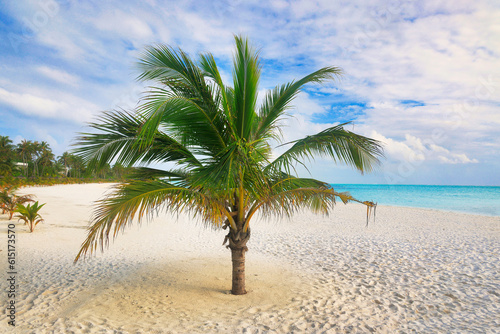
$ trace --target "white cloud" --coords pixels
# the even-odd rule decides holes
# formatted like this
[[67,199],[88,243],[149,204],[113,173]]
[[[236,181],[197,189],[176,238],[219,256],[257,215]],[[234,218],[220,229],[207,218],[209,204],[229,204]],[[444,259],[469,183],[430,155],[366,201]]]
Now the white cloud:
[[373,131],[370,137],[379,141],[384,144],[384,151],[385,155],[393,160],[404,160],[413,162],[416,161],[421,161],[425,160],[425,156],[423,152],[421,143],[419,139],[409,135],[408,134],[405,141],[399,141],[389,138],[383,136],[375,131]]
[[133,40],[149,40],[153,37],[153,32],[148,24],[135,15],[129,14],[115,8],[113,9],[109,9],[101,13],[100,17],[90,20],[95,23],[97,28],[113,33],[116,36]]
[[47,77],[56,81],[73,86],[77,86],[79,79],[78,77],[70,74],[65,71],[53,68],[46,66],[37,66],[36,70]]
[[64,110],[68,106],[64,103],[60,102],[26,93],[22,93],[10,92],[4,89],[0,88],[0,101],[22,111],[24,114],[43,117],[55,117],[60,110]]
[[447,164],[458,164],[463,163],[461,164],[470,163],[476,163],[480,162],[476,159],[470,159],[464,154],[454,154],[453,157],[449,158],[444,156],[440,156],[438,157],[439,161],[440,161]]
[[89,121],[96,110],[98,110],[96,106],[77,97],[62,94],[59,99],[35,95],[30,93],[18,92],[13,92],[0,88],[0,103],[8,105],[20,111],[25,115],[45,118],[50,119],[64,119],[79,123]]
[[273,7],[277,9],[282,10],[288,7],[289,6],[287,2],[283,0],[274,0],[270,2]]
[[293,100],[291,104],[293,107],[290,112],[295,115],[298,114],[310,117],[314,115],[318,115],[326,113],[325,107],[319,104],[319,101],[312,98],[304,92],[302,92]]
[[464,154],[452,153],[445,148],[437,145],[431,144],[429,146],[431,151],[437,158],[440,162],[448,164],[459,164],[476,163],[480,162],[476,159],[471,159]]
[[424,161],[438,161],[445,164],[459,164],[478,163],[479,161],[474,158],[469,158],[465,153],[454,153],[447,149],[432,142],[427,142],[406,133],[405,140],[400,141],[390,138],[388,138],[372,130],[371,137],[378,140],[384,144],[384,150],[386,157],[393,161],[406,161],[411,163],[420,164]]

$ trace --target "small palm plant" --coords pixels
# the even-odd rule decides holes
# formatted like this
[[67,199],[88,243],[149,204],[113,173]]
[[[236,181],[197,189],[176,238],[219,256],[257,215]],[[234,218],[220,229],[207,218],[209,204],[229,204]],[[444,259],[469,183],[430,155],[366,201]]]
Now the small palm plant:
[[7,186],[0,186],[0,209],[2,210],[2,214],[6,213],[7,209],[6,208],[5,202],[7,198],[13,195],[13,192],[17,189],[15,186],[9,185],[5,185]]
[[26,223],[25,224],[29,225],[30,232],[33,232],[36,225],[41,222],[44,221],[41,216],[38,212],[45,204],[39,205],[38,201],[32,204],[27,204],[27,206],[22,205],[18,203],[16,211],[20,214],[15,216]]
[[9,220],[11,220],[19,204],[23,204],[27,202],[33,202],[32,195],[28,195],[18,196],[13,193],[18,188],[13,186],[5,186],[0,189],[0,207],[3,213],[8,212],[9,216]]
[[5,214],[6,212],[5,206],[4,203],[4,198],[6,198],[9,194],[9,189],[8,187],[4,187],[0,186],[0,209],[2,210],[2,214]]

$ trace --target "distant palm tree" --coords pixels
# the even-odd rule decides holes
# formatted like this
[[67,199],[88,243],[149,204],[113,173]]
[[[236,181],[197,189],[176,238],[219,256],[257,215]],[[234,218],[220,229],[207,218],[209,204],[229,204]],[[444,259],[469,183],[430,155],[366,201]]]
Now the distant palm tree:
[[42,165],[42,176],[43,174],[43,160],[44,154],[50,150],[49,144],[44,141],[40,142],[36,141],[34,143],[34,149],[35,161],[34,159],[35,164],[36,176],[40,176],[39,167],[37,166]]
[[64,166],[65,176],[67,177],[69,173],[69,166],[71,163],[72,156],[69,152],[65,152],[60,156],[58,158],[58,162]]
[[54,165],[54,162],[55,156],[52,151],[52,150],[48,145],[47,143],[43,142],[41,142],[47,144],[41,147],[41,153],[39,159],[39,163],[42,167],[41,176],[45,176],[47,169],[48,169]]
[[118,163],[117,163],[115,164],[114,165],[112,169],[113,175],[113,176],[118,179],[123,179],[123,178],[127,172],[127,168],[126,168],[122,165]]
[[5,203],[8,197],[12,196],[13,195],[15,190],[17,190],[17,187],[11,185],[8,185],[4,186],[0,186],[0,209],[2,210],[2,214],[4,214],[7,210],[6,204]]
[[84,161],[81,156],[71,155],[70,162],[70,176],[75,177],[81,177],[85,172],[86,167]]
[[348,131],[340,124],[305,138],[284,144],[290,147],[273,160],[270,142],[281,140],[279,127],[292,101],[307,83],[321,83],[338,77],[342,71],[336,67],[325,67],[302,78],[276,87],[266,94],[261,105],[257,106],[258,86],[261,68],[257,53],[243,37],[235,37],[236,49],[233,62],[233,87],[224,84],[212,54],[201,54],[197,63],[182,50],[163,45],[147,48],[139,62],[140,80],[153,80],[158,86],[151,89],[136,113],[121,111],[105,112],[96,123],[90,125],[97,133],[83,133],[78,139],[76,152],[88,162],[88,168],[98,169],[113,161],[125,165],[173,162],[177,164],[177,169],[165,170],[145,167],[137,168],[134,180],[118,185],[113,195],[99,201],[87,236],[75,260],[105,244],[135,218],[141,219],[144,214],[161,209],[173,212],[185,211],[203,219],[209,225],[230,229],[225,239],[231,250],[233,267],[232,294],[245,294],[245,254],[250,236],[250,221],[259,210],[264,215],[290,215],[303,207],[318,213],[328,213],[338,197],[344,202],[356,200],[346,193],[338,193],[327,183],[310,178],[302,178],[292,175],[295,164],[311,159],[316,155],[332,157],[335,161],[345,163],[363,172],[370,171],[382,155],[381,145],[376,141]]
[[28,177],[28,163],[31,159],[32,153],[32,142],[24,139],[17,146],[16,150],[18,154],[22,160],[24,165],[25,177]]
[[36,141],[33,141],[31,145],[30,150],[31,156],[31,160],[33,163],[33,175],[31,176],[35,177],[38,176],[38,160],[41,154],[42,150],[40,142]]
[[13,159],[15,154],[14,147],[12,144],[12,140],[7,136],[0,136],[0,175],[9,175],[13,172],[14,164]]

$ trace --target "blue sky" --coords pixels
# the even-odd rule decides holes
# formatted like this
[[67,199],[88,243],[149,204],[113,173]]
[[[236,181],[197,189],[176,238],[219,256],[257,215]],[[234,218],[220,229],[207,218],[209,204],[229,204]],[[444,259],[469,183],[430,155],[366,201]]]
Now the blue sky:
[[496,1],[267,1],[121,1],[21,0],[1,2],[0,10],[0,134],[10,136],[17,144],[22,138],[49,142],[57,155],[69,149],[77,132],[86,130],[85,125],[103,110],[135,107],[145,87],[135,81],[134,63],[145,45],[163,43],[178,46],[193,55],[206,51],[212,52],[223,69],[223,76],[229,84],[233,34],[245,34],[261,51],[263,74],[260,85],[262,91],[304,75],[324,66],[339,66],[345,71],[342,80],[323,86],[311,86],[296,99],[291,119],[282,125],[285,141],[294,140],[342,122],[353,121],[349,129],[384,142],[386,157],[377,171],[363,175],[325,159],[318,159],[308,167],[310,172],[316,178],[335,183],[441,184],[500,185],[500,22],[500,3]]

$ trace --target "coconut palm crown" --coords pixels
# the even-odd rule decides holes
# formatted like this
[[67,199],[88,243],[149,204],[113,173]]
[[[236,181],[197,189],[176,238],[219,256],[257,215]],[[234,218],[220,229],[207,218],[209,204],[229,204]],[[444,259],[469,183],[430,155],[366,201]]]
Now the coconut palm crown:
[[[285,118],[293,100],[306,84],[321,83],[338,78],[342,70],[336,67],[325,67],[302,78],[276,87],[266,93],[261,106],[257,105],[258,87],[261,70],[258,54],[245,38],[236,36],[232,70],[233,86],[224,84],[213,56],[209,53],[201,54],[196,61],[183,51],[164,45],[148,46],[138,61],[139,80],[154,83],[142,99],[137,109],[131,112],[121,110],[103,113],[98,120],[90,125],[96,132],[82,134],[78,137],[75,152],[87,162],[90,168],[98,169],[113,161],[126,166],[138,165],[131,180],[117,186],[113,194],[97,203],[87,236],[75,260],[109,244],[110,235],[115,236],[136,218],[140,221],[146,215],[162,209],[173,212],[187,212],[202,219],[208,225],[229,230],[225,240],[232,253],[233,271],[232,294],[246,294],[244,270],[246,245],[250,235],[250,223],[257,211],[264,217],[271,215],[289,216],[299,209],[306,208],[318,213],[328,213],[338,197],[344,202],[355,200],[347,193],[338,193],[329,184],[315,179],[296,177],[294,166],[317,156],[330,156],[334,161],[348,164],[361,172],[370,171],[378,162],[383,153],[380,143],[344,129],[345,124],[337,125],[305,138],[284,144],[287,150],[273,159],[271,142],[281,142],[280,123]],[[169,162],[174,168],[169,170],[147,167]],[[369,208],[372,202],[364,202]]]

